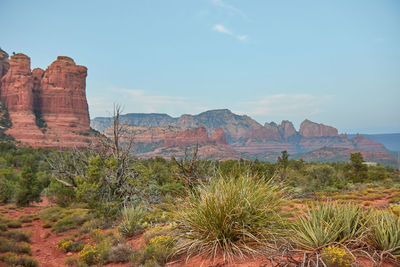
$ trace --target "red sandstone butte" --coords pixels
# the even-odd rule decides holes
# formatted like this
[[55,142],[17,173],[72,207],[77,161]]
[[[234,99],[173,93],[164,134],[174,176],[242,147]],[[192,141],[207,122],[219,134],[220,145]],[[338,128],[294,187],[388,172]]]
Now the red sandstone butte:
[[[59,57],[45,71],[39,68],[34,69],[31,73],[30,58],[22,53],[12,55],[9,61],[10,68],[0,81],[1,99],[7,107],[13,127],[6,132],[23,144],[35,147],[80,147],[87,146],[90,138],[77,134],[90,129],[88,107],[85,90],[86,85],[87,67],[77,65],[70,57]],[[42,123],[38,123],[41,119]]]
[[76,65],[71,58],[63,56],[59,56],[46,70],[41,81],[41,101],[39,109],[41,110],[42,116],[50,128],[62,128],[71,130],[78,132],[90,129],[90,122],[87,102],[85,92],[87,71],[87,67]]
[[206,128],[204,126],[200,126],[194,129],[187,129],[175,135],[173,135],[166,137],[164,144],[164,146],[168,147],[169,146],[186,146],[199,144],[205,144],[209,142],[209,138],[207,134]]
[[216,143],[214,144],[227,145],[228,143],[226,137],[226,135],[223,129],[222,128],[218,128],[212,133],[211,138],[211,140]]
[[304,137],[319,137],[334,136],[338,136],[338,132],[336,128],[322,124],[315,123],[306,119],[301,123],[299,133]]

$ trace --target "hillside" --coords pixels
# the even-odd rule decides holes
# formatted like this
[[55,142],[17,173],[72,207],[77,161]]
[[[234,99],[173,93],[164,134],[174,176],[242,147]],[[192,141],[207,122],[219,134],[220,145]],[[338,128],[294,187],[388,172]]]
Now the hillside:
[[[390,133],[386,134],[359,134],[364,137],[375,141],[383,144],[388,149],[392,151],[400,151],[400,133]],[[347,134],[350,139],[354,138],[357,134]]]

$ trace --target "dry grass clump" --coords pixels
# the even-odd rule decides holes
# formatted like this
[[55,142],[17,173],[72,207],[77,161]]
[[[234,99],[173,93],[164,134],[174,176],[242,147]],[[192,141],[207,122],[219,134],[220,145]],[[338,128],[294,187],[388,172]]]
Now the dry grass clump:
[[280,215],[284,202],[282,189],[270,181],[245,175],[235,178],[217,176],[208,184],[201,184],[196,192],[192,193],[178,214],[179,229],[184,240],[178,247],[178,253],[185,253],[189,256],[199,254],[207,254],[214,257],[220,252],[229,259],[236,255],[241,256],[258,253],[277,241],[283,232],[283,220]]

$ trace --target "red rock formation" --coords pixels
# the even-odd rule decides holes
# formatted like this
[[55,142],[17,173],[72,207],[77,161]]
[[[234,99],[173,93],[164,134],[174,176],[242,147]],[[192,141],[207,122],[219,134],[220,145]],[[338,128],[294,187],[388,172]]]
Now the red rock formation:
[[297,134],[297,133],[294,127],[292,122],[285,120],[283,120],[279,126],[279,130],[284,140],[286,140],[290,137]]
[[315,123],[308,120],[304,120],[301,124],[300,126],[300,130],[299,131],[302,136],[307,138],[308,137],[317,137],[334,136],[338,136],[338,132],[336,128],[322,124]]
[[33,111],[34,104],[33,87],[33,77],[30,70],[30,58],[23,54],[18,54],[11,56],[10,62],[10,68],[5,76],[2,77],[1,82],[1,98],[8,110],[10,118],[12,122],[12,128],[6,132],[11,135],[16,139],[23,142],[29,142],[29,138],[36,139],[43,139],[43,134],[36,124],[36,118]]
[[187,129],[175,135],[171,135],[166,137],[164,144],[164,146],[186,146],[200,144],[206,144],[210,141],[207,134],[206,128],[204,126],[200,126],[194,129]]
[[20,111],[25,111],[32,114],[33,106],[33,96],[32,92],[33,84],[33,79],[30,68],[30,58],[23,54],[17,54],[12,56],[10,62],[10,68],[6,75],[2,78],[1,83],[2,84],[1,97],[9,111],[9,112]]
[[354,145],[356,149],[371,151],[376,152],[388,152],[388,151],[384,145],[380,143],[375,141],[368,138],[366,138],[358,134],[357,134],[355,138],[351,140]]
[[8,110],[13,127],[6,132],[22,143],[37,147],[62,147],[87,146],[90,138],[75,134],[90,129],[88,109],[85,93],[85,87],[86,67],[78,66],[69,57],[60,57],[45,71],[36,67],[31,73],[29,57],[21,53],[11,56],[9,63],[10,67],[6,75],[1,78],[1,98]]
[[278,127],[275,123],[271,122],[273,123],[267,124],[269,123],[265,123],[264,127],[257,129],[252,130],[248,137],[251,139],[264,139],[281,140],[281,138]]
[[212,134],[210,140],[211,138],[211,141],[215,142],[215,144],[225,145],[229,144],[227,142],[226,135],[223,129],[221,128],[217,128]]
[[6,74],[9,68],[8,54],[4,51],[0,49],[0,79]]
[[41,97],[40,110],[43,118],[50,128],[63,128],[78,132],[90,129],[90,122],[85,92],[87,69],[86,67],[77,65],[71,58],[63,56],[59,56],[46,70],[41,81]]

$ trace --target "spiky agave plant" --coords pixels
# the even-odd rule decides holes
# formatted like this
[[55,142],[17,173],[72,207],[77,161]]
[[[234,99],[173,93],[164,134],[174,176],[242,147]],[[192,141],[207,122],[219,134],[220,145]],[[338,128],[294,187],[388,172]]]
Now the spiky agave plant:
[[399,259],[400,259],[400,218],[393,213],[388,211],[382,211],[376,213],[373,218],[371,225],[371,241],[374,243],[375,247],[385,253],[388,253]]
[[214,258],[218,253],[222,253],[223,257],[230,260],[234,256],[243,256],[248,253],[252,254],[256,253],[275,242],[282,232],[283,221],[280,215],[284,202],[282,188],[271,181],[245,175],[236,178],[217,176],[208,184],[201,184],[197,190],[187,200],[178,216],[181,236],[185,241],[178,247],[178,253],[185,253],[189,256],[199,254],[206,254]]
[[291,238],[294,243],[302,250],[313,251],[335,242],[340,243],[345,243],[348,241],[361,238],[366,233],[366,225],[369,219],[369,211],[364,211],[362,207],[354,204],[340,204],[333,202],[324,203],[322,202],[308,208],[306,215],[300,216],[292,226],[294,234]]

